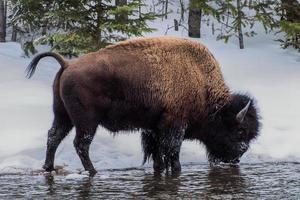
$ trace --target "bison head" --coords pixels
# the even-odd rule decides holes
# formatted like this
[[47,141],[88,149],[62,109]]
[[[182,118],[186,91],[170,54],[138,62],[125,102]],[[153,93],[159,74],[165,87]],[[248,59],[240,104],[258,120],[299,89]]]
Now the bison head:
[[254,102],[250,97],[246,95],[234,94],[231,98],[230,102],[217,111],[211,119],[207,127],[206,136],[202,139],[207,149],[208,157],[210,162],[238,163],[240,158],[247,150],[251,141],[258,135],[260,123],[259,122],[259,118],[255,107]]

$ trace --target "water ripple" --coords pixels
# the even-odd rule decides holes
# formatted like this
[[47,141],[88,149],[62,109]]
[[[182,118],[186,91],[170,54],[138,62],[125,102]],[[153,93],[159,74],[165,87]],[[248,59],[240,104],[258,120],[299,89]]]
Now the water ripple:
[[217,166],[211,167],[205,164],[197,165],[184,165],[182,175],[175,177],[169,175],[165,175],[158,177],[153,175],[152,169],[146,168],[137,168],[118,170],[107,170],[101,172],[93,178],[82,176],[82,178],[67,178],[61,175],[49,176],[26,174],[0,174],[0,199],[105,199],[300,199],[300,163],[273,163],[248,164],[242,164],[239,166]]

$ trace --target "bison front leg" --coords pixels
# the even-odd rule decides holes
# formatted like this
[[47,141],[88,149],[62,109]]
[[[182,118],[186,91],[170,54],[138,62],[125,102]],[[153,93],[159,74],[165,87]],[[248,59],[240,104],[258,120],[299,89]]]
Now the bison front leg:
[[185,130],[184,128],[178,127],[173,127],[169,129],[162,132],[159,149],[161,149],[165,165],[166,171],[170,166],[172,174],[177,174],[181,172],[181,165],[179,160],[179,156],[182,143],[184,138]]
[[172,126],[171,128],[167,128],[161,129],[155,134],[149,136],[144,135],[143,142],[148,142],[148,149],[144,144],[144,151],[149,150],[145,153],[151,153],[153,158],[153,167],[156,174],[161,173],[165,168],[167,173],[170,166],[172,174],[176,174],[180,173],[181,169],[179,158],[180,151],[181,145],[184,139],[185,129],[180,126]]
[[76,135],[74,141],[74,146],[78,155],[79,156],[84,167],[87,172],[88,170],[91,176],[92,176],[96,174],[97,172],[94,167],[90,159],[89,155],[89,151],[90,145],[92,141],[96,131],[96,128],[88,129],[84,129],[76,128]]
[[72,129],[73,125],[65,107],[59,95],[58,94],[58,82],[59,72],[54,83],[54,94],[53,92],[54,97],[53,106],[54,116],[54,120],[51,128],[48,132],[47,145],[46,157],[44,166],[43,167],[46,171],[50,171],[54,170],[54,163],[55,153],[58,147],[61,142],[70,131]]
[[172,174],[179,174],[181,171],[181,166],[179,158],[179,153],[180,153],[179,151],[174,153],[171,156],[171,166]]
[[54,121],[52,126],[50,130],[48,131],[47,146],[46,156],[45,163],[43,166],[44,169],[49,172],[53,170],[54,170],[54,163],[55,153],[57,149],[57,148],[61,142],[69,132],[72,128],[73,126],[68,118],[65,118],[65,121],[64,121],[57,118]]

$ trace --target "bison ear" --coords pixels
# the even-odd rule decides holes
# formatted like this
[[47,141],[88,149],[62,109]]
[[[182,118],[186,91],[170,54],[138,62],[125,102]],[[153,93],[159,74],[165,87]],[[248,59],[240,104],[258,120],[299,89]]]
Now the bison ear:
[[236,115],[236,120],[240,123],[242,123],[244,119],[244,118],[246,115],[250,105],[251,101],[249,101],[245,107]]

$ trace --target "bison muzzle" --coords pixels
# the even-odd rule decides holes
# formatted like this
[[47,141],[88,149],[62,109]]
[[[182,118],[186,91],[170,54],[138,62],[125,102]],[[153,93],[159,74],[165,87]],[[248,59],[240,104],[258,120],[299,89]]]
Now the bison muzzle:
[[247,95],[243,95],[231,93],[225,83],[218,63],[208,49],[199,43],[183,39],[163,37],[130,40],[109,46],[96,52],[90,53],[73,60],[66,60],[57,53],[48,52],[37,55],[28,66],[28,74],[29,78],[33,75],[40,59],[47,56],[53,57],[60,63],[61,67],[55,78],[53,88],[53,103],[54,119],[52,127],[48,133],[46,159],[43,167],[47,171],[53,170],[55,153],[58,146],[74,125],[76,129],[74,145],[84,167],[91,175],[97,173],[89,157],[89,148],[99,124],[112,132],[136,130],[142,130],[142,144],[144,152],[144,161],[152,157],[155,174],[171,168],[172,173],[177,173],[181,171],[179,159],[180,149],[183,139],[200,140],[206,147],[209,160],[213,162],[223,162],[236,163],[248,148],[251,141],[258,135],[259,129],[258,115],[252,98]]

